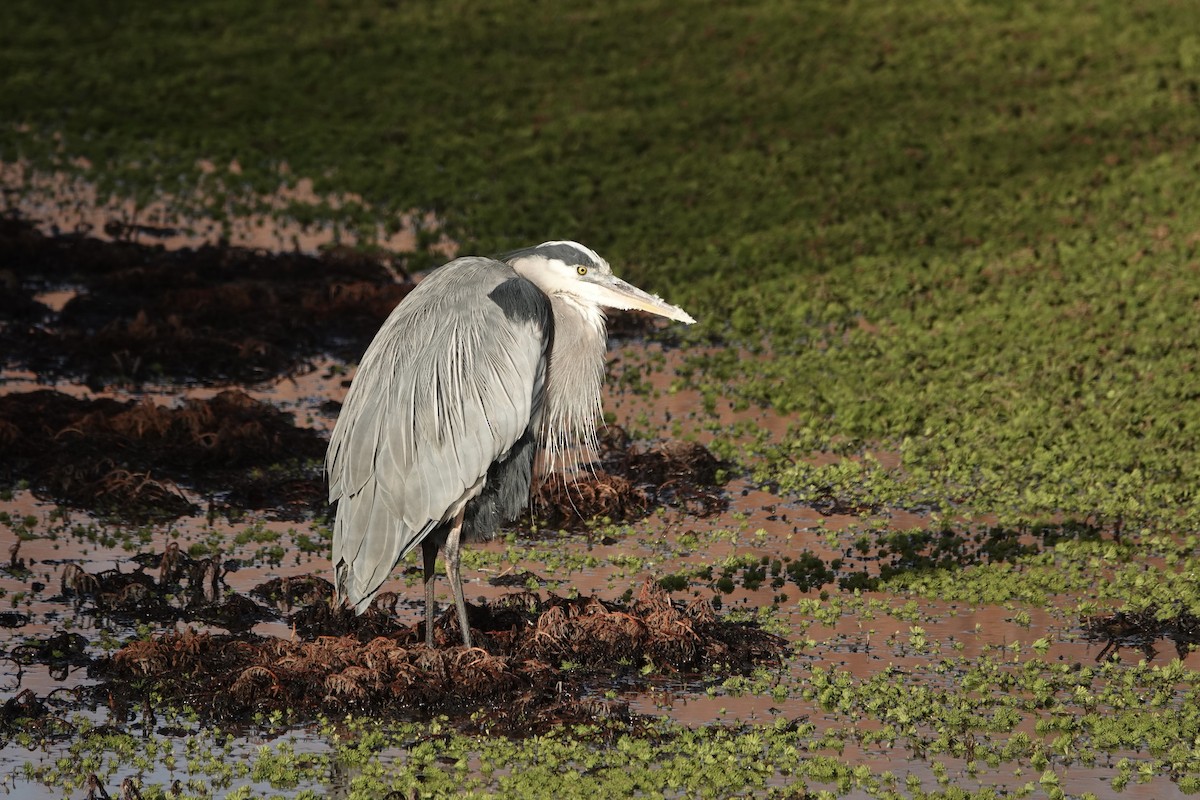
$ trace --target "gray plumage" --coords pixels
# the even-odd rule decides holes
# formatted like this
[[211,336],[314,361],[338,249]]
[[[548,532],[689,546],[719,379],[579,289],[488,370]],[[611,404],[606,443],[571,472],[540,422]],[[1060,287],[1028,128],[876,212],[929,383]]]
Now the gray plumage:
[[536,454],[542,448],[547,469],[571,460],[578,444],[594,454],[606,344],[602,306],[640,309],[690,323],[687,313],[614,277],[606,261],[575,242],[549,242],[494,258],[462,257],[429,274],[392,312],[363,356],[330,440],[326,461],[331,501],[337,503],[332,555],[338,596],[363,612],[397,563],[419,544],[423,549],[426,597],[426,641],[433,644],[434,570],[437,551],[444,549],[464,644],[471,642],[459,574],[460,543],[489,539],[503,523],[516,518],[527,505]]

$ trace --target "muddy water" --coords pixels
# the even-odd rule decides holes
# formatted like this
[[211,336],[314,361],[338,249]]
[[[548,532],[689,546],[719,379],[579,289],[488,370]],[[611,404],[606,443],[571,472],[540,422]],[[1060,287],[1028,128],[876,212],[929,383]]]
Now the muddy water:
[[[725,488],[731,502],[727,514],[702,519],[677,509],[662,509],[644,521],[604,535],[509,536],[475,548],[465,563],[467,598],[495,599],[515,591],[489,582],[502,576],[530,572],[540,590],[615,598],[641,583],[677,573],[688,576],[677,596],[720,600],[721,611],[752,615],[770,608],[772,620],[797,652],[771,680],[782,692],[750,692],[699,677],[657,679],[648,687],[622,694],[635,712],[668,716],[687,725],[803,719],[820,731],[847,729],[847,717],[823,709],[801,691],[814,667],[839,669],[865,681],[889,668],[927,677],[929,685],[950,684],[957,673],[932,669],[941,661],[1007,653],[1010,647],[1053,634],[1043,660],[1090,664],[1100,648],[1081,639],[1074,621],[1057,608],[1016,610],[997,606],[973,607],[924,600],[911,609],[893,595],[865,592],[857,599],[875,610],[870,616],[850,611],[824,622],[815,621],[809,604],[819,593],[801,591],[793,582],[747,584],[743,567],[810,552],[824,561],[846,557],[852,531],[865,522],[854,516],[827,516],[734,478]],[[162,552],[169,542],[208,553],[218,548],[231,567],[223,578],[229,590],[244,594],[268,579],[330,571],[325,545],[307,554],[297,545],[304,537],[323,543],[324,532],[314,525],[256,518],[191,517],[141,529],[99,523],[80,511],[66,513],[20,489],[0,504],[10,523],[0,528],[0,560],[21,533],[23,540],[8,569],[0,570],[1,609],[27,615],[29,624],[0,630],[5,654],[29,637],[46,637],[65,630],[84,634],[94,655],[139,633],[137,625],[84,612],[62,590],[63,571],[71,564],[91,573],[136,570],[135,552]],[[745,424],[778,439],[789,420],[760,410],[735,410],[720,402],[710,413],[698,393],[673,386],[681,351],[625,343],[611,353],[613,381],[604,403],[617,425],[655,437],[712,441],[714,431]],[[345,397],[346,378],[332,361],[318,358],[289,377],[248,387],[249,394],[294,414],[297,424],[327,433],[333,421],[322,404]],[[83,669],[18,664],[12,657],[0,661],[0,683],[7,699],[28,688],[39,695],[91,683]],[[927,792],[939,788],[929,761],[902,748],[860,747],[849,741],[840,752],[841,759],[919,778]],[[17,778],[23,764],[52,762],[64,749],[53,745],[31,751],[11,741],[0,751],[1,789],[20,797],[60,795]],[[56,389],[79,397],[152,398],[160,404],[213,396],[220,388],[179,389],[165,386],[97,391],[78,384],[58,382]],[[958,786],[1014,790],[1038,776],[1016,775],[1010,765],[973,773],[965,762],[942,758]],[[401,594],[396,613],[407,623],[423,615],[416,574],[400,569],[387,587]],[[1112,797],[1111,770],[1070,767],[1070,792]],[[14,371],[0,375],[0,394],[42,389],[36,375]],[[1179,791],[1164,778],[1127,788],[1120,797],[1172,797]],[[922,515],[894,511],[885,522],[896,531],[927,525]],[[301,751],[328,752],[328,743],[305,728],[293,732]],[[53,310],[62,308],[75,294],[67,286],[42,293],[38,299]],[[292,634],[285,622],[260,623],[254,632],[286,638]],[[621,389],[619,376],[631,370],[639,374],[647,392]],[[234,752],[246,756],[263,742],[254,735],[238,736]],[[166,784],[178,777],[161,768],[141,776],[147,782]],[[109,720],[103,707],[88,712],[99,725]],[[731,565],[733,579],[722,587],[716,579]],[[439,582],[439,603],[450,602],[445,580]],[[860,566],[869,573],[879,565],[865,562]],[[1024,732],[1037,735],[1030,717]],[[1196,667],[1198,656],[1190,654],[1185,663]]]
[[[826,560],[845,555],[835,533],[858,521],[852,517],[828,517],[736,480],[726,486],[732,503],[728,514],[704,521],[674,510],[661,511],[621,536],[605,539],[576,534],[532,541],[496,541],[477,547],[480,564],[466,571],[467,597],[495,599],[513,590],[490,585],[489,578],[527,571],[549,582],[550,590],[616,598],[630,586],[666,574],[742,559],[771,559],[808,549]],[[724,611],[775,607],[775,618],[798,648],[779,683],[799,687],[812,666],[834,667],[865,679],[888,667],[927,672],[931,660],[954,656],[971,657],[1037,638],[1039,631],[1062,629],[1061,614],[1033,609],[1028,620],[1016,622],[1012,610],[923,603],[915,620],[878,613],[870,620],[848,613],[829,625],[815,622],[795,601],[807,596],[794,586],[749,588],[737,581],[729,592],[715,590],[709,581],[692,579],[686,592],[701,597],[720,597]],[[84,634],[96,648],[101,627],[120,640],[135,634],[133,627],[76,613],[71,601],[61,596],[62,570],[71,563],[93,573],[111,569],[134,571],[129,545],[103,541],[113,531],[77,511],[61,519],[55,507],[18,490],[0,509],[15,518],[33,518],[32,537],[22,542],[18,555],[29,571],[0,571],[0,585],[9,608],[29,615],[29,625],[1,632],[8,649],[26,637],[47,636],[66,628]],[[142,550],[160,552],[169,540],[183,547],[215,544],[243,565],[224,576],[229,589],[242,593],[271,578],[330,571],[325,551],[303,554],[292,546],[298,533],[312,533],[311,526],[269,521],[186,518],[144,531]],[[625,694],[635,712],[668,716],[689,725],[802,718],[819,728],[845,726],[845,721],[790,690],[785,696],[734,693],[699,681],[662,679],[646,690]],[[686,391],[670,391],[672,351],[662,372],[648,374],[656,391],[649,397],[612,389],[605,403],[620,425],[677,425],[685,436],[707,439],[713,419],[700,410],[700,398]],[[253,395],[293,412],[298,422],[327,432],[333,420],[319,409],[322,402],[344,396],[344,377],[332,375],[327,363],[300,375],[251,389]],[[41,694],[90,681],[81,669],[72,669],[64,676],[41,666],[19,667],[9,659],[0,668],[0,681],[10,695],[27,688]],[[848,746],[840,758],[920,778],[926,791],[938,788],[928,762],[897,750]],[[417,621],[423,613],[415,574],[396,576],[388,586],[403,598],[396,610],[402,619]],[[1099,648],[1075,638],[1057,638],[1044,658],[1090,663]],[[1108,796],[1111,770],[1071,770],[1072,789]],[[778,436],[788,421],[749,411],[718,414],[717,425],[750,421]],[[7,771],[54,756],[11,744],[0,752],[0,766]],[[1011,790],[1026,782],[1003,768],[978,775],[971,784]],[[1171,797],[1175,785],[1158,780],[1151,786],[1131,786],[1121,797]],[[662,354],[628,346],[613,354],[618,362],[657,360]],[[32,389],[33,375],[5,374],[5,392]],[[277,534],[286,554],[278,562],[256,555]],[[204,395],[209,389],[183,391],[158,388],[157,402]],[[254,629],[259,634],[286,637],[291,633],[284,622],[266,622]],[[918,650],[909,645],[913,627],[922,626],[933,649]],[[861,599],[886,607],[897,605],[894,597],[865,593]],[[15,780],[10,786],[19,796],[37,796],[36,787]],[[321,752],[324,743],[298,732],[301,745]],[[895,521],[904,529],[922,523],[918,515],[905,515]],[[92,393],[84,387],[59,384],[58,389],[83,396]],[[966,776],[967,764],[943,759],[951,771]],[[252,526],[259,542],[235,543]],[[167,782],[169,774],[146,774],[143,780]],[[540,552],[563,562],[549,567]],[[439,600],[450,600],[443,580]],[[103,709],[96,710],[96,722],[104,721]]]

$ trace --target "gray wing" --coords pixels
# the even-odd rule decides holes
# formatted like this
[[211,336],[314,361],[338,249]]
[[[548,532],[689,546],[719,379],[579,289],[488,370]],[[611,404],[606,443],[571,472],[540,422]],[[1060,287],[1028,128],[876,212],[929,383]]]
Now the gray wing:
[[333,539],[333,556],[339,593],[362,611],[398,562],[440,523],[452,519],[482,488],[490,465],[507,453],[528,428],[535,431],[545,382],[552,318],[548,297],[502,262],[475,257],[459,259],[430,274],[392,312],[365,353],[331,437],[326,459],[331,502],[338,502]]

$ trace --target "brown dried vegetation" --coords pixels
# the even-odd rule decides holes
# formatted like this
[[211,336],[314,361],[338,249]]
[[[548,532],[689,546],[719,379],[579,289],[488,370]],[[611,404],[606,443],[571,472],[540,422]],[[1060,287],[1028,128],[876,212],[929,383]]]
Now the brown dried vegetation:
[[[81,234],[45,237],[28,222],[11,216],[0,216],[0,358],[10,364],[20,364],[43,375],[77,377],[93,387],[168,381],[215,383],[252,383],[296,370],[310,356],[327,351],[347,360],[358,358],[383,319],[412,287],[412,282],[398,283],[379,259],[340,248],[315,257],[294,253],[274,254],[226,246],[173,250],[126,241],[109,242]],[[58,313],[33,299],[38,291],[65,285],[80,290]]]
[[622,428],[609,428],[602,458],[607,468],[626,476],[633,482],[646,488],[656,504],[676,507],[694,516],[703,517],[715,515],[727,510],[728,502],[721,490],[721,474],[728,466],[720,461],[705,447],[695,442],[663,441],[643,449],[630,444],[628,436]]
[[[627,605],[587,597],[572,599],[521,592],[469,610],[479,647],[460,647],[455,615],[446,612],[436,624],[437,649],[424,645],[422,623],[406,627],[377,605],[361,616],[330,606],[324,580],[310,576],[261,585],[253,592],[287,605],[299,598],[312,600],[289,616],[297,635],[291,639],[176,629],[147,640],[132,641],[111,656],[93,661],[88,673],[102,682],[95,692],[117,706],[139,707],[151,693],[223,720],[247,720],[256,713],[281,710],[300,718],[351,711],[409,719],[438,712],[463,717],[484,711],[475,721],[494,731],[523,732],[563,722],[629,714],[623,704],[599,701],[595,691],[618,684],[628,687],[642,681],[641,668],[649,663],[657,673],[720,676],[778,662],[786,651],[786,642],[751,625],[720,621],[707,603],[678,604],[651,582]],[[149,596],[156,588],[136,580],[126,585],[145,585]],[[113,576],[95,576],[105,587]]]
[[612,522],[630,522],[645,518],[657,507],[670,506],[697,517],[715,516],[728,508],[728,501],[722,490],[721,474],[725,465],[698,443],[669,441],[646,447],[634,445],[623,428],[613,426],[605,429],[601,439],[600,468],[591,473],[585,469],[570,477],[555,473],[536,487],[533,502],[536,517],[547,527],[572,529],[593,519],[605,518]]
[[205,400],[187,400],[179,409],[156,405],[148,400],[123,402],[110,399],[83,400],[47,389],[31,392],[0,396],[0,448],[7,453],[0,470],[0,483],[10,484],[26,479],[37,496],[77,507],[130,519],[173,518],[196,510],[177,484],[212,493],[240,486],[225,504],[235,508],[270,508],[284,519],[309,514],[325,500],[317,469],[304,461],[321,459],[326,443],[314,430],[295,427],[290,416],[235,389]]

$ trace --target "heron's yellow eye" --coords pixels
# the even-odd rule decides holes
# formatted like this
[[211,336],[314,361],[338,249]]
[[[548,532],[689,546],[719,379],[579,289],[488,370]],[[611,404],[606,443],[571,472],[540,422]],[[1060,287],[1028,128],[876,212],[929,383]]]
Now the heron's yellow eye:
[[588,272],[588,267],[580,265],[582,266],[577,266],[577,274],[581,276],[585,276]]

